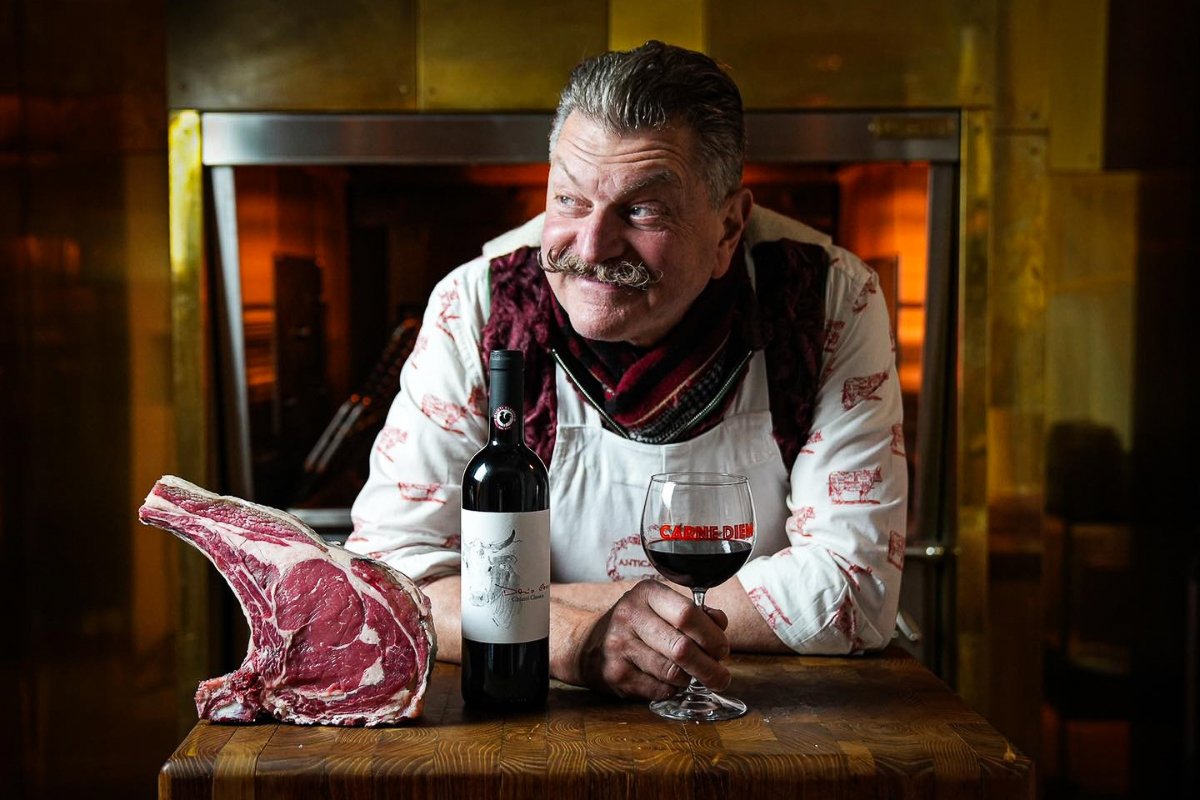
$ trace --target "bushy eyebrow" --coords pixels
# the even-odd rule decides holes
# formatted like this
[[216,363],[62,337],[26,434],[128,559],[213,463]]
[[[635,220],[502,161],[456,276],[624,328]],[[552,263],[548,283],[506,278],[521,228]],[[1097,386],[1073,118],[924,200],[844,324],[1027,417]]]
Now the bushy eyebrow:
[[[676,188],[681,188],[683,184],[679,176],[674,172],[668,169],[662,169],[639,178],[623,187],[619,195],[623,198],[656,186],[670,186]],[[571,172],[563,161],[559,159],[553,159],[551,165],[561,170],[572,184],[579,188],[580,182]]]

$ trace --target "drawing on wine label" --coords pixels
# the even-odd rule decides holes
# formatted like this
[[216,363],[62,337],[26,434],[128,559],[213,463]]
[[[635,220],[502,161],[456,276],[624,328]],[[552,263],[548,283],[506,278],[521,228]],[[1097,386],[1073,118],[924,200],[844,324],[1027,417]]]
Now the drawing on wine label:
[[474,606],[486,609],[496,627],[507,627],[512,624],[520,605],[513,597],[520,586],[520,577],[517,571],[516,532],[513,528],[510,535],[500,543],[488,544],[479,539],[472,540],[469,547],[463,547],[464,571],[470,581],[468,597],[470,603]]

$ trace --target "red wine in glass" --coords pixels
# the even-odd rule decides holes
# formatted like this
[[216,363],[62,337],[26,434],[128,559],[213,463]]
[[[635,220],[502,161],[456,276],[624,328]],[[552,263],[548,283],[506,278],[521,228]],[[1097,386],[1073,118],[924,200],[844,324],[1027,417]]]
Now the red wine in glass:
[[659,539],[647,542],[644,547],[647,557],[660,574],[671,582],[690,588],[708,589],[719,585],[735,575],[747,560],[752,549],[752,543],[741,540],[695,540],[687,541]]
[[[642,515],[641,540],[648,559],[664,578],[692,590],[694,602],[703,609],[706,591],[733,577],[751,555],[754,539],[754,511],[748,480],[743,476],[720,473],[682,472],[651,476]],[[735,698],[718,695],[693,678],[687,687],[668,699],[651,703],[650,708],[656,714],[671,719],[689,721],[714,721],[736,718],[746,713],[746,704]]]

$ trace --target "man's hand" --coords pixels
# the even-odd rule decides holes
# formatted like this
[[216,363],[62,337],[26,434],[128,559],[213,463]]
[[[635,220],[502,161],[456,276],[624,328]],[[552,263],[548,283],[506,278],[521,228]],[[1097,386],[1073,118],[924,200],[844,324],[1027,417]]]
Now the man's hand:
[[724,612],[714,609],[700,609],[688,598],[656,581],[644,580],[626,592],[588,631],[579,653],[579,674],[588,686],[626,697],[661,699],[671,695],[693,676],[711,689],[719,691],[728,685],[731,673],[719,662],[730,653],[730,643],[724,632],[729,622]]

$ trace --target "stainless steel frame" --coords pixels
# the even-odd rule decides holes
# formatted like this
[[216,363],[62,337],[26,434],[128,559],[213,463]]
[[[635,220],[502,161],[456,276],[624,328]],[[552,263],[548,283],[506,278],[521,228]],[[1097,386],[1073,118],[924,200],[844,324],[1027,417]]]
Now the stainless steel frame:
[[[535,163],[545,161],[552,115],[543,113],[456,115],[344,115],[210,112],[202,114],[202,162],[207,166],[329,164]],[[802,163],[828,163],[913,160],[954,163],[959,161],[959,115],[955,112],[754,112],[746,114],[748,160]]]
[[[916,494],[920,515],[906,549],[906,558],[922,564],[925,578],[918,618],[926,632],[910,638],[927,664],[953,682],[955,653],[953,603],[955,595],[955,441],[945,421],[955,419],[957,307],[956,222],[958,207],[961,115],[956,111],[886,112],[752,112],[747,114],[748,162],[831,164],[916,160],[930,162],[928,283],[923,381],[918,425],[919,459]],[[251,498],[249,409],[245,383],[245,348],[238,320],[240,297],[233,167],[260,165],[360,165],[537,163],[545,161],[552,115],[546,113],[354,115],[208,112],[201,114],[202,163],[208,168],[218,256],[214,303],[220,326],[216,356],[222,386],[232,388],[232,396],[222,397],[229,490]]]

